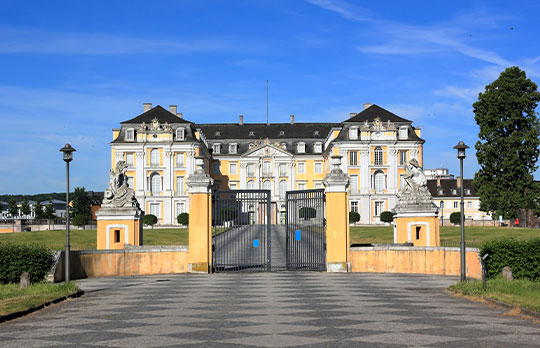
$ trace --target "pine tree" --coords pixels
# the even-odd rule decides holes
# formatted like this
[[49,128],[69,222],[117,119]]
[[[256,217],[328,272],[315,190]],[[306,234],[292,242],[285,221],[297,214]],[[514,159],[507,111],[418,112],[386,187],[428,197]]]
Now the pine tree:
[[480,129],[477,142],[475,146],[480,170],[475,174],[474,183],[480,198],[481,204],[480,209],[487,212],[493,212],[497,215],[501,215],[506,219],[512,219],[516,217],[520,208],[537,209],[537,199],[539,190],[534,182],[533,172],[538,168],[536,164],[540,154],[540,124],[535,110],[540,99],[540,94],[537,90],[537,85],[526,77],[526,73],[517,67],[511,67],[502,72],[497,80],[486,86],[485,92],[479,94],[478,101],[473,104],[475,119]]

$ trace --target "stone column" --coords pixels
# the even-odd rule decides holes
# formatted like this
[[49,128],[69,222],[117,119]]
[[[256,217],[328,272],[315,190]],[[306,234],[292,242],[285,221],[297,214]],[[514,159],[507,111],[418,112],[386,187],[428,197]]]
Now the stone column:
[[189,176],[186,181],[188,187],[189,199],[189,215],[190,219],[189,228],[189,236],[188,271],[194,273],[207,273],[211,271],[212,252],[211,247],[211,222],[212,218],[211,199],[210,189],[214,181],[205,173],[204,166],[204,156],[197,156],[195,160],[196,168],[195,173]]
[[350,242],[349,227],[349,201],[348,192],[349,180],[348,175],[344,174],[340,167],[341,165],[341,156],[332,156],[331,160],[332,170],[323,180],[326,193],[326,222],[327,220],[326,233],[327,253],[326,255],[328,272],[346,272],[350,270],[349,247]]

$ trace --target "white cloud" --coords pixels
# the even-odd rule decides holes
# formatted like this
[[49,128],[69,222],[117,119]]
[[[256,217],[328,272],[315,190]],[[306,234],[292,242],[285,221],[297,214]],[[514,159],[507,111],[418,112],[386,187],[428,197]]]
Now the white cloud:
[[347,19],[355,21],[366,21],[371,19],[371,12],[367,10],[348,3],[344,1],[336,0],[305,0],[314,5],[322,8],[336,13]]

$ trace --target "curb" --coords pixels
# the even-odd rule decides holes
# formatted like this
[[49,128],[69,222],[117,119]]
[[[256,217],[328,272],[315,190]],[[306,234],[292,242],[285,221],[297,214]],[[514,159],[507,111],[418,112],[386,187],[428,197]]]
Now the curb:
[[506,303],[498,301],[488,297],[482,296],[483,299],[490,303],[494,305],[500,306],[509,309],[519,309],[521,313],[540,319],[540,313],[529,310],[524,308],[517,305],[513,305]]
[[77,298],[83,295],[84,291],[80,290],[73,294],[54,299],[46,302],[42,304],[25,310],[12,313],[2,316],[0,316],[0,323],[6,322],[14,319],[22,317],[47,307],[53,304],[56,304],[72,298]]

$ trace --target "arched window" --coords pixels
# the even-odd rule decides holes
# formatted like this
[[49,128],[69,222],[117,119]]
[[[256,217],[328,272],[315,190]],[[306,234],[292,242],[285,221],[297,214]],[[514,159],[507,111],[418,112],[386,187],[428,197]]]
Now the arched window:
[[287,185],[287,181],[283,180],[282,179],[279,183],[279,194],[281,199],[284,199],[286,197]]
[[153,173],[150,178],[151,184],[151,194],[154,195],[159,194],[161,191],[161,178],[159,174],[157,173]]
[[160,153],[158,149],[152,149],[150,155],[150,159],[151,165],[159,166],[160,162]]
[[271,184],[270,180],[267,180],[263,182],[263,189],[267,190],[271,190]]
[[385,182],[386,180],[384,172],[380,170],[379,170],[375,172],[374,179],[374,187],[376,192],[382,192],[385,188],[386,184]]
[[377,165],[382,165],[383,163],[383,151],[381,147],[379,146],[377,146],[374,151],[374,164]]
[[255,189],[255,185],[254,180],[249,180],[247,183],[247,189]]

